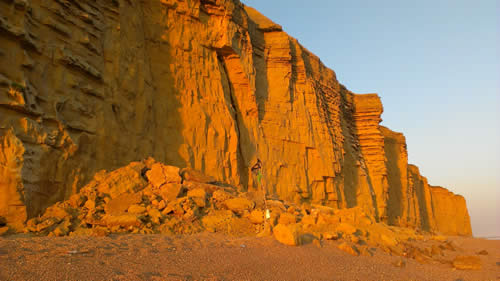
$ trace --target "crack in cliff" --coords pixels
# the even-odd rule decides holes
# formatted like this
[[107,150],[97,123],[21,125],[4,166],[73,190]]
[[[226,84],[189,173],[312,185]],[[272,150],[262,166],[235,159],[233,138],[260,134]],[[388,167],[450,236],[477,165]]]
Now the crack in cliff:
[[[345,186],[344,189],[347,203],[347,207],[353,207],[362,204],[358,194],[362,185],[358,182],[359,178],[359,172],[362,171],[366,176],[366,180],[368,188],[369,196],[371,200],[371,209],[374,213],[375,217],[378,221],[379,215],[375,193],[371,180],[367,165],[364,158],[362,151],[356,124],[354,95],[342,85],[340,85],[339,97],[339,101],[342,106],[340,112],[345,123],[342,128],[344,136],[344,143],[345,155],[342,156],[343,164],[342,173],[345,179],[349,174],[348,170],[353,170],[355,176],[352,180],[356,180],[354,186]],[[352,161],[357,161],[360,163],[355,165]],[[351,147],[346,147],[349,143]]]
[[370,194],[374,208],[375,218],[378,221],[382,220],[379,213],[379,209],[378,208],[376,195],[374,189],[373,184],[368,167],[365,159],[363,155],[362,157],[360,157],[361,166],[366,174],[367,180],[368,185],[370,190]]
[[238,167],[237,167],[240,172],[240,183],[243,183],[244,188],[248,188],[248,177],[247,173],[243,170],[247,165],[244,160],[243,153],[241,134],[240,123],[243,124],[243,120],[239,117],[240,111],[235,101],[236,98],[234,92],[234,85],[231,80],[229,74],[225,60],[225,56],[224,56],[223,52],[228,50],[222,50],[216,49],[217,59],[219,63],[221,74],[223,78],[227,83],[228,88],[228,92],[227,94],[229,98],[228,100],[229,104],[228,108],[233,118],[235,126],[235,130],[238,138],[238,147],[237,151],[238,161]]

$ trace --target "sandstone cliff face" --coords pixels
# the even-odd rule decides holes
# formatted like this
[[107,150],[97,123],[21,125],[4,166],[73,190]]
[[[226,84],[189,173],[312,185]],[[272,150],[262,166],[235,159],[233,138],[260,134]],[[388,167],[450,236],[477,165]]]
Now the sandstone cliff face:
[[268,192],[286,200],[327,205],[336,208],[360,207],[374,218],[393,224],[451,233],[470,234],[469,220],[450,222],[445,226],[430,217],[446,214],[439,202],[445,202],[467,213],[464,201],[456,200],[453,194],[441,193],[434,202],[426,182],[408,169],[404,137],[394,137],[390,131],[379,126],[382,105],[377,95],[355,95],[339,84],[333,71],[325,67],[320,60],[283,31],[281,27],[251,8],[234,1],[208,0],[102,1],[16,1],[0,1],[0,144],[0,175],[0,215],[12,222],[39,214],[44,208],[77,192],[98,170],[115,168],[149,156],[171,165],[193,167],[219,180],[250,190],[259,188],[249,169],[259,158],[263,163],[263,182]]
[[380,219],[387,222],[387,205],[388,193],[387,170],[385,161],[384,144],[384,137],[380,128],[379,123],[382,121],[381,116],[383,109],[380,99],[377,94],[369,94],[365,95],[354,95],[354,117],[356,130],[361,148],[362,159],[363,163],[367,166],[372,187],[376,210]]
[[388,197],[387,209],[388,219],[388,223],[403,226],[417,226],[414,222],[415,216],[410,216],[410,200],[413,198],[409,191],[408,182],[408,156],[406,144],[406,140],[403,134],[395,132],[385,127],[380,126],[380,130],[384,137],[384,151],[387,171]]
[[3,216],[11,225],[15,229],[21,229],[26,218],[26,208],[24,204],[25,201],[23,197],[24,192],[21,177],[21,171],[23,164],[23,159],[24,149],[22,143],[13,134],[11,130],[9,130],[5,133],[0,135],[0,189],[0,216]]
[[464,197],[460,195],[456,195],[442,187],[436,186],[430,186],[430,191],[432,198],[432,206],[436,227],[441,233],[449,235],[471,235],[472,232],[470,223],[470,219]]

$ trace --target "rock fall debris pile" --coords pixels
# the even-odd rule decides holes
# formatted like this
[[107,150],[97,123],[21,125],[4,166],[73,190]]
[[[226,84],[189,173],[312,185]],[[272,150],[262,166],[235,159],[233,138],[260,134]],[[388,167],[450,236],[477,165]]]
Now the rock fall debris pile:
[[[295,246],[312,243],[319,247],[327,240],[335,240],[339,242],[338,248],[352,255],[373,255],[376,247],[391,254],[415,259],[421,263],[436,262],[446,263],[461,269],[481,269],[481,263],[475,263],[473,268],[467,262],[475,257],[458,256],[456,260],[443,259],[443,251],[456,251],[456,246],[445,237],[421,233],[408,228],[395,227],[376,222],[359,208],[337,209],[320,205],[304,203],[300,205],[268,197],[264,200],[264,191],[240,192],[235,187],[220,182],[195,170],[165,165],[150,158],[141,162],[133,162],[127,166],[108,173],[104,171],[97,173],[92,181],[67,200],[48,207],[42,215],[28,220],[24,231],[37,235],[60,236],[104,236],[114,233],[162,234],[166,235],[189,234],[206,231],[235,236],[271,237],[286,245]],[[432,240],[425,247],[415,242],[423,240]],[[265,216],[267,206],[270,216]]]

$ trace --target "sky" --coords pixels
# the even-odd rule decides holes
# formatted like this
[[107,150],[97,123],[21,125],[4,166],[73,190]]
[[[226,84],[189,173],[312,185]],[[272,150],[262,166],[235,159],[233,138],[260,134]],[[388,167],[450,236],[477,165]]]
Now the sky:
[[500,145],[500,5],[498,0],[424,0],[416,1],[382,0],[377,1],[367,0],[243,0],[244,4],[254,7],[275,22],[310,51],[319,56],[324,64],[336,72],[338,80],[354,93],[378,93],[384,105],[383,125],[406,135],[410,163],[419,166],[421,173],[428,178],[430,184],[443,186],[465,197],[471,217],[473,233],[477,237],[500,236]]

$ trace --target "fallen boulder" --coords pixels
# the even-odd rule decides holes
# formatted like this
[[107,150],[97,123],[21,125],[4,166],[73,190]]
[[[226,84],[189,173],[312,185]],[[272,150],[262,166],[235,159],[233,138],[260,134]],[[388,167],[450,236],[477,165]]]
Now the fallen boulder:
[[273,229],[273,233],[276,240],[281,243],[287,245],[291,246],[295,246],[299,245],[299,234],[296,227],[293,225],[289,225],[277,224]]
[[230,210],[237,213],[240,213],[246,210],[248,211],[253,209],[255,205],[256,204],[252,201],[248,199],[240,197],[236,198],[234,198],[224,201],[224,205]]

